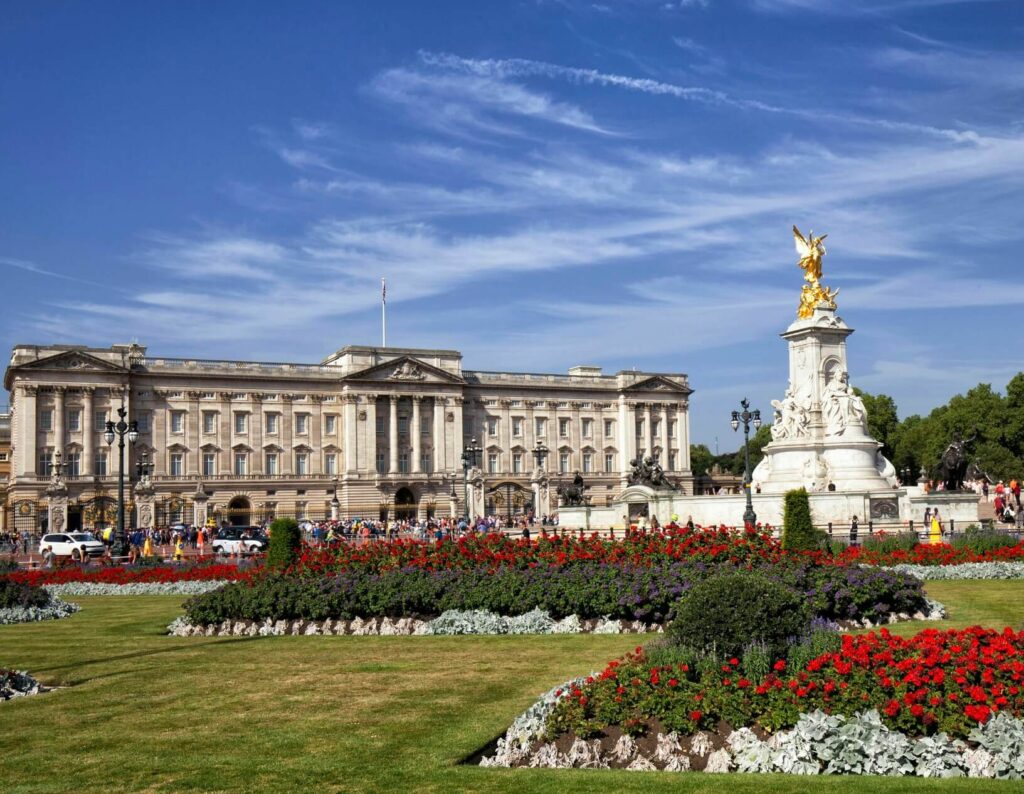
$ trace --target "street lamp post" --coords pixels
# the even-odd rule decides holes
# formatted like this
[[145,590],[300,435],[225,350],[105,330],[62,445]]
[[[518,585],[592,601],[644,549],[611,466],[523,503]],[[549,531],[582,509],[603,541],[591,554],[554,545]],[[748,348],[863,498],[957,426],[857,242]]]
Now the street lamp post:
[[136,473],[138,478],[141,482],[145,482],[151,475],[155,466],[155,463],[149,461],[147,453],[143,452],[136,464]]
[[732,411],[731,426],[735,432],[742,423],[744,430],[744,452],[745,458],[744,481],[744,488],[746,495],[746,507],[743,517],[745,526],[754,526],[756,522],[756,515],[753,509],[751,487],[752,473],[750,469],[749,444],[749,432],[751,423],[757,431],[762,424],[759,410],[750,411],[750,405],[748,399],[744,398],[741,402],[742,412]]
[[128,544],[125,532],[124,499],[124,464],[125,436],[133,446],[138,438],[138,429],[136,421],[126,422],[127,411],[123,404],[117,410],[118,422],[107,421],[104,437],[109,447],[117,437],[119,454],[118,486],[117,531],[112,556],[117,557],[127,556],[128,550]]
[[464,477],[463,476],[465,512],[465,519],[468,525],[470,517],[469,513],[468,492],[468,472],[469,468],[475,465],[482,449],[477,443],[476,438],[472,438],[469,445],[462,452],[461,459]]

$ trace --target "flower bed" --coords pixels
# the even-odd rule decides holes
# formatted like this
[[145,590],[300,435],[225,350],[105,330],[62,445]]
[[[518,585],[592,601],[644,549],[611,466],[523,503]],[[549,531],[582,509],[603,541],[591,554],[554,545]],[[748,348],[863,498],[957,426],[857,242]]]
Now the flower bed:
[[195,565],[168,565],[116,566],[95,569],[75,566],[52,570],[19,571],[0,577],[0,581],[6,580],[38,586],[45,585],[59,585],[71,583],[89,583],[113,585],[121,585],[141,583],[155,583],[160,584],[193,581],[235,581],[258,576],[262,568],[258,566],[241,566],[233,564],[212,563]]
[[31,676],[27,672],[0,668],[0,702],[16,698],[38,694],[41,690],[38,681]]
[[65,602],[40,587],[20,582],[0,579],[0,625],[64,618],[79,610],[78,605]]
[[547,726],[554,735],[571,731],[583,737],[615,725],[641,729],[647,720],[658,719],[669,729],[685,733],[716,726],[721,719],[736,727],[755,726],[770,732],[795,725],[800,715],[817,709],[850,716],[868,709],[877,709],[888,727],[915,735],[930,735],[941,732],[965,738],[972,727],[1001,712],[1024,717],[1024,633],[1000,632],[975,627],[961,631],[926,630],[908,639],[886,632],[842,636],[839,648],[815,656],[802,665],[792,658],[776,660],[767,668],[768,660],[732,658],[710,665],[705,662],[651,665],[643,649],[613,662],[600,674],[564,692]]
[[[347,570],[332,576],[268,574],[261,578],[232,584],[189,600],[185,606],[189,621],[200,626],[231,620],[351,619],[357,617],[430,617],[451,610],[485,610],[506,616],[518,615],[540,608],[559,618],[575,615],[582,619],[606,617],[660,624],[670,619],[676,602],[692,585],[733,566],[698,562],[663,562],[657,565],[579,563],[557,567],[429,570],[417,568],[393,569],[381,571]],[[780,562],[762,569],[763,573],[801,594],[813,614],[826,619],[882,622],[894,614],[913,614],[928,609],[920,580],[881,569],[818,567],[807,561]]]
[[503,766],[616,767],[643,769],[766,772],[1002,777],[1022,778],[1024,771],[1024,634],[975,627],[961,631],[926,630],[911,638],[896,637],[885,631],[839,638],[818,632],[791,646],[785,658],[773,661],[753,647],[740,658],[723,659],[657,644],[610,663],[603,672],[570,682],[548,693],[515,722],[482,764]]
[[[836,563],[845,565],[862,564],[889,566],[908,564],[918,566],[948,566],[969,563],[998,562],[1024,562],[1024,540],[1014,543],[1012,538],[1002,533],[988,532],[965,535],[953,543],[929,544],[917,544],[908,549],[895,549],[875,550],[866,546],[848,547],[833,558]],[[1000,542],[1007,545],[995,545]],[[977,538],[976,543],[971,538]]]
[[161,595],[195,596],[210,592],[228,583],[228,580],[207,580],[203,579],[172,582],[139,582],[124,584],[112,584],[88,581],[71,582],[60,584],[51,584],[43,585],[44,589],[56,596],[116,596]]

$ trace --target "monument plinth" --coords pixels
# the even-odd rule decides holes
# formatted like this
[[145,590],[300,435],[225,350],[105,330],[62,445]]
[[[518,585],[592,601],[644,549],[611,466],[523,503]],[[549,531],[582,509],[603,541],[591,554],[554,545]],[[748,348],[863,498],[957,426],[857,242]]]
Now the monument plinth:
[[789,385],[782,400],[773,400],[772,442],[764,448],[765,456],[752,475],[753,485],[763,493],[781,493],[801,486],[812,492],[835,491],[891,491],[898,485],[894,467],[881,453],[881,444],[868,434],[866,406],[850,385],[845,341],[853,331],[836,313],[835,306],[823,303],[816,306],[810,316],[796,320],[782,335],[789,345]]

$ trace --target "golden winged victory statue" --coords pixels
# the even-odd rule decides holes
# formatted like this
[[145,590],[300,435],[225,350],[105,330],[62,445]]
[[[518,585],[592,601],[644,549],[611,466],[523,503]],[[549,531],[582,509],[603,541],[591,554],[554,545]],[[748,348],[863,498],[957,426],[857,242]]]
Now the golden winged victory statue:
[[836,306],[834,299],[840,290],[833,291],[821,285],[820,280],[822,276],[822,259],[827,252],[823,242],[827,234],[815,238],[812,231],[805,237],[794,224],[793,231],[796,250],[801,257],[797,265],[804,270],[804,279],[807,283],[802,289],[800,303],[797,314],[800,319],[808,319],[813,316],[814,309],[821,304],[835,310]]

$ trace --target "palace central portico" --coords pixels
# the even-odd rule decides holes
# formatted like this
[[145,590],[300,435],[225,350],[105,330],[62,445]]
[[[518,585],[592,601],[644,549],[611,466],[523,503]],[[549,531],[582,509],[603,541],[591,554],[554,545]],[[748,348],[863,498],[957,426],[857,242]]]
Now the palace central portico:
[[[592,504],[607,505],[624,485],[634,456],[651,454],[690,493],[692,488],[689,454],[688,383],[686,375],[626,371],[606,376],[596,367],[576,366],[563,375],[463,370],[459,351],[346,346],[316,365],[156,357],[138,344],[106,347],[17,345],[3,381],[12,396],[12,464],[6,506],[9,526],[38,530],[54,515],[68,528],[112,523],[118,461],[103,439],[104,425],[122,403],[139,428],[139,439],[125,462],[138,526],[204,522],[209,516],[245,525],[276,514],[304,517],[425,517],[463,514],[468,503],[470,514],[548,514],[558,509],[555,486],[582,471]],[[58,490],[48,472],[58,450],[66,473]],[[142,455],[153,464],[151,478],[141,484],[134,482]],[[463,451],[476,439],[479,459],[465,468]],[[545,446],[547,457],[539,466],[534,450]]]

